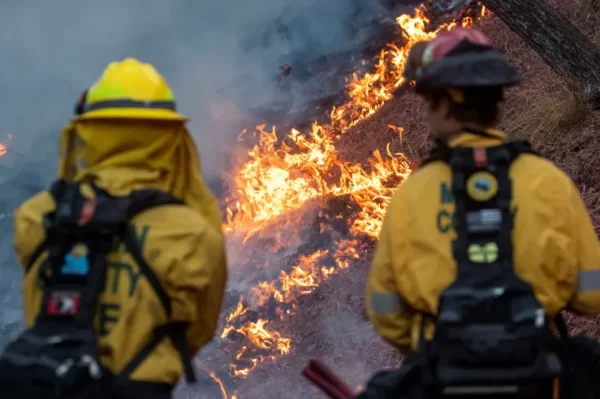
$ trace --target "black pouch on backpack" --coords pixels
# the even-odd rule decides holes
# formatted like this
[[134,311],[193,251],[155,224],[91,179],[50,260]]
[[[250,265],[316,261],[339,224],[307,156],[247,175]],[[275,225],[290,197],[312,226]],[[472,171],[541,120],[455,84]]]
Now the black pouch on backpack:
[[25,398],[71,398],[75,399],[84,398],[104,398],[111,397],[104,390],[109,386],[104,381],[106,377],[105,372],[98,361],[98,352],[94,336],[89,335],[89,331],[66,331],[53,334],[48,331],[39,331],[33,328],[25,332],[9,345],[4,354],[0,359],[0,389],[3,397],[8,399]]
[[[142,257],[129,221],[136,214],[153,206],[182,203],[165,193],[143,189],[131,197],[112,197],[96,187],[97,195],[94,200],[87,200],[80,193],[80,185],[57,182],[50,191],[56,201],[56,210],[44,217],[47,238],[33,256],[29,266],[45,251],[49,254],[37,271],[42,294],[41,306],[34,324],[8,345],[0,357],[0,394],[3,399],[104,399],[116,397],[151,397],[143,391],[144,383],[131,386],[128,377],[162,339],[171,337],[174,345],[181,353],[188,381],[195,381],[185,338],[185,325],[168,325],[158,326],[153,337],[142,350],[116,377],[100,363],[99,346],[94,326],[95,312],[99,295],[104,288],[107,268],[106,256],[122,242],[136,260],[141,272],[151,283],[169,316],[171,311],[169,299],[159,281]],[[171,396],[169,387],[162,387],[160,398]],[[157,392],[156,388],[151,388],[149,392]]]

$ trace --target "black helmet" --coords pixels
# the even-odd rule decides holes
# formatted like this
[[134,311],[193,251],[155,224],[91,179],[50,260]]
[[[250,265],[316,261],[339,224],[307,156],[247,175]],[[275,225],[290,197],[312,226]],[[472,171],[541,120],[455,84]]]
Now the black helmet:
[[485,35],[476,29],[456,27],[449,30],[440,32],[433,40],[426,42],[418,42],[411,48],[403,75],[406,79],[415,81],[415,89],[419,94],[435,90],[445,90],[449,89],[503,87],[515,85],[520,83],[520,73],[510,64],[501,50],[493,46]]

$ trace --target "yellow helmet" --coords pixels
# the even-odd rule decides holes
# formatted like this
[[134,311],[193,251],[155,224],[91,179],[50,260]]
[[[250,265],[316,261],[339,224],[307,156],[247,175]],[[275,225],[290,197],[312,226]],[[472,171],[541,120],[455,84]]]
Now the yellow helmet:
[[179,120],[184,122],[188,118],[177,112],[173,94],[168,84],[162,75],[150,64],[141,62],[134,58],[127,58],[122,61],[110,63],[104,70],[102,75],[87,91],[79,119],[102,119],[107,118]]

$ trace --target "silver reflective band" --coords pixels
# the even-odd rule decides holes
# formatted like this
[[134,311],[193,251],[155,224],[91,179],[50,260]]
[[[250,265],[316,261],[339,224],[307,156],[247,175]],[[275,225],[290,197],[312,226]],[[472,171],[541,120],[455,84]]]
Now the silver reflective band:
[[371,297],[371,311],[374,313],[400,313],[403,307],[402,300],[398,293],[373,293]]
[[577,292],[596,291],[600,290],[600,270],[590,270],[586,271],[582,271],[578,273],[578,277]]

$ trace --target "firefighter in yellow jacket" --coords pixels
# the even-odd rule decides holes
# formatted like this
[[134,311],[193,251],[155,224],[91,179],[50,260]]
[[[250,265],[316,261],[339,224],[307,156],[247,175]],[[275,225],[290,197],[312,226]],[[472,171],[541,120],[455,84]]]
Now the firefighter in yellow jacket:
[[[139,213],[131,220],[142,257],[156,277],[156,282],[149,281],[134,257],[122,246],[109,253],[104,287],[99,297],[94,318],[100,361],[111,375],[118,375],[141,352],[147,352],[128,371],[127,379],[131,384],[109,397],[167,399],[190,359],[181,359],[195,353],[213,338],[223,298],[227,274],[225,249],[219,209],[215,199],[203,182],[198,155],[193,141],[185,125],[187,118],[176,111],[173,94],[164,78],[150,65],[131,58],[109,64],[102,75],[87,91],[79,106],[79,114],[62,130],[60,141],[59,179],[66,183],[82,183],[81,193],[89,198],[95,195],[89,185],[93,184],[111,197],[126,197],[136,190],[155,190],[170,196],[181,203],[165,204]],[[27,269],[22,287],[26,325],[30,328],[39,317],[40,303],[45,299],[39,283],[41,266],[47,256],[35,251],[47,238],[44,223],[45,215],[58,210],[51,194],[45,190],[19,206],[15,214],[15,247],[19,262]],[[143,348],[156,337],[157,327],[169,323],[186,325],[185,339],[188,349],[182,351],[179,343],[166,337],[157,339],[150,351]],[[154,283],[166,293],[169,311],[161,309]],[[83,251],[71,250],[70,259],[86,255],[85,246]]]
[[[434,323],[426,315],[437,316],[440,304],[440,295],[457,279],[456,243],[457,239],[453,176],[448,162],[443,162],[437,155],[467,148],[475,153],[475,161],[485,162],[486,150],[508,142],[506,135],[495,128],[498,121],[498,107],[503,98],[503,88],[519,83],[519,74],[482,33],[474,29],[457,28],[440,33],[433,41],[417,43],[411,50],[405,73],[407,80],[414,80],[416,91],[427,100],[427,118],[434,143],[431,160],[427,161],[406,180],[395,192],[386,213],[368,280],[366,301],[368,314],[379,335],[406,356],[418,351],[421,338],[431,340]],[[512,184],[511,212],[514,217],[512,228],[512,269],[519,278],[530,285],[545,313],[551,318],[565,308],[588,315],[600,314],[600,247],[597,236],[577,188],[567,175],[550,162],[536,155],[525,153],[516,158],[507,172]],[[463,189],[471,202],[486,201],[500,191],[497,180],[482,172],[479,179],[468,179]],[[486,244],[468,246],[468,261],[485,270],[487,261],[499,257],[496,243]],[[486,223],[494,223],[498,214],[489,211],[472,215],[488,215],[477,219],[482,232]],[[385,398],[374,385],[361,398]]]

